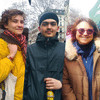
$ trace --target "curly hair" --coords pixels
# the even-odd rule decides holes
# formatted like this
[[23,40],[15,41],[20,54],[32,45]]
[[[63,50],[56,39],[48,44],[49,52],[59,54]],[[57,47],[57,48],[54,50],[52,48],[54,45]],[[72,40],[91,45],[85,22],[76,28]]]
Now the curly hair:
[[76,19],[71,31],[72,41],[75,41],[76,39],[76,28],[79,23],[83,21],[87,22],[89,25],[93,27],[94,31],[93,38],[95,38],[99,35],[99,31],[97,26],[95,22],[91,19],[90,18],[86,18],[82,17],[83,18],[78,18]]
[[8,20],[13,18],[11,17],[14,16],[19,15],[23,16],[23,17],[25,21],[25,13],[23,11],[16,9],[8,9],[10,10],[6,10],[2,13],[0,23],[0,27],[1,29],[5,29],[4,25],[7,25],[8,24]]

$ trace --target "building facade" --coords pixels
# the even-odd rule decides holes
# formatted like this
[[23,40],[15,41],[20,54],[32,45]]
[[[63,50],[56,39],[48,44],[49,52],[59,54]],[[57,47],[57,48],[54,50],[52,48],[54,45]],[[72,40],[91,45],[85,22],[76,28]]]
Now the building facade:
[[[40,16],[47,12],[52,12],[56,14],[57,14],[57,15],[59,19],[59,25],[58,23],[59,28],[58,35],[59,33],[58,38],[61,42],[65,42],[66,38],[67,24],[68,26],[68,20],[69,16],[68,18],[69,15],[68,11],[69,7],[69,0],[66,0],[64,5],[64,9],[60,10],[62,9],[49,9],[45,11],[40,15],[39,15],[38,19],[40,19]],[[39,33],[38,28],[38,21],[35,25],[34,29],[33,29],[28,33],[30,33],[29,36],[28,44],[31,44],[35,42],[36,40],[37,34]]]

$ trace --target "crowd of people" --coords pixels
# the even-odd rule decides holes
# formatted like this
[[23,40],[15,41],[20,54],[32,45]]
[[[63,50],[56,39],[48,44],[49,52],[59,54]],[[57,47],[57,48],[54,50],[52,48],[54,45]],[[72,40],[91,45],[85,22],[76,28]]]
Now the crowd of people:
[[[81,17],[76,19],[73,25],[71,25],[70,33],[70,37],[68,37],[66,43],[60,42],[58,38],[59,22],[59,20],[56,14],[51,12],[48,12],[42,15],[39,20],[39,26],[38,28],[39,32],[37,36],[36,42],[30,45],[27,45],[28,41],[28,34],[29,32],[27,28],[24,28],[25,17],[26,17],[24,12],[20,10],[16,9],[10,9],[4,11],[1,16],[0,25],[0,29],[4,30],[5,31],[0,34],[0,100],[99,100],[100,98],[100,34],[98,28],[96,24],[92,19],[88,18]],[[53,95],[49,94],[49,97],[47,93],[48,91],[52,91]]]

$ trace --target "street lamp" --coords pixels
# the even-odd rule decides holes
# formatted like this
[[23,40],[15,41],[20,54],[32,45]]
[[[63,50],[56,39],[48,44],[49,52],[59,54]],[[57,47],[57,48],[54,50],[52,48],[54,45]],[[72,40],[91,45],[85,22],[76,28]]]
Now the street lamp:
[[30,5],[31,5],[31,0],[28,0]]

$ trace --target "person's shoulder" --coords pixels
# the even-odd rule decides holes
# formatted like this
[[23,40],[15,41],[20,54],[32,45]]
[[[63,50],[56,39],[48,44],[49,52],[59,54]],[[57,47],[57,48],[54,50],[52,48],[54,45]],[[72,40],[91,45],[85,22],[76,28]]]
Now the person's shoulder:
[[0,38],[0,52],[1,54],[5,54],[8,50],[8,45],[6,44],[8,44],[4,39]]
[[65,50],[65,44],[66,43],[62,42],[59,41],[56,47],[59,49],[64,50]]
[[6,41],[4,39],[0,38],[0,44],[6,44]]
[[96,48],[100,54],[100,37],[98,37],[94,39],[94,41]]
[[65,46],[65,43],[60,41],[57,43],[60,45]]
[[4,41],[1,37],[0,40],[0,41]]
[[36,46],[36,43],[33,43],[29,45],[28,44],[27,48],[32,48]]

